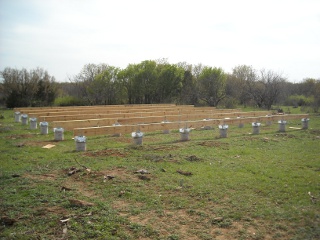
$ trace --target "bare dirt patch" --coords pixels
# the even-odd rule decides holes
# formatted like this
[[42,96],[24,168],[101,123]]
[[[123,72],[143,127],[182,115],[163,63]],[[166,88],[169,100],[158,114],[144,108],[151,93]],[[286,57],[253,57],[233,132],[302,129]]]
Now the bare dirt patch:
[[198,144],[202,146],[211,147],[220,148],[225,150],[229,150],[229,145],[230,144],[221,142],[215,141],[204,141],[206,142],[202,142]]
[[164,145],[152,146],[148,146],[148,149],[146,150],[155,151],[164,151],[173,150],[177,150],[177,147],[181,147],[176,145],[178,144],[172,144],[170,145]]
[[295,135],[286,133],[278,133],[274,135],[275,137],[282,138],[297,138]]
[[62,217],[62,216],[66,216],[68,213],[68,212],[65,208],[58,206],[46,206],[48,207],[43,207],[36,209],[36,212],[38,216],[42,215],[47,217],[48,213],[58,215]]
[[111,149],[107,149],[103,150],[90,152],[86,152],[82,154],[85,156],[90,157],[98,157],[105,156],[122,157],[126,157],[127,155],[127,153],[125,153],[119,150]]
[[33,174],[35,175],[29,174],[25,174],[24,177],[27,178],[35,180],[46,181],[52,181],[56,180],[57,176],[57,174],[55,173],[50,173],[46,174]]
[[313,129],[315,130],[311,130],[310,133],[316,135],[320,135],[320,130],[318,129]]
[[13,139],[11,140],[18,139],[22,139],[31,138],[35,136],[34,134],[16,134],[14,135],[7,136],[4,138],[9,139]]

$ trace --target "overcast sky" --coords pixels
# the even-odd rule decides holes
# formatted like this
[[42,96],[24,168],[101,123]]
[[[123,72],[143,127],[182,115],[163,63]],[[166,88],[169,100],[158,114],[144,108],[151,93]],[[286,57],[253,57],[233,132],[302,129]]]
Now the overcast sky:
[[220,67],[230,73],[234,67],[240,65],[250,65],[255,69],[268,69],[281,74],[291,82],[298,82],[308,77],[320,79],[320,0],[126,0],[0,0],[0,72],[6,67],[32,69],[38,67],[45,69],[59,81],[67,81],[68,77],[78,74],[84,65],[90,63],[105,63],[116,67],[125,68],[129,64],[165,58],[171,63],[186,62],[190,64],[200,63],[213,67]]

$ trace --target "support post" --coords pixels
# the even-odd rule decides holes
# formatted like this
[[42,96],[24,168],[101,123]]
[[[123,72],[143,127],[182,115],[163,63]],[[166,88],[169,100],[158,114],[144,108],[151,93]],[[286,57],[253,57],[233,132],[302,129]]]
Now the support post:
[[189,132],[192,130],[189,128],[181,128],[179,129],[180,135],[181,142],[182,141],[188,141],[189,139]]
[[21,113],[20,112],[16,112],[14,113],[15,121],[16,122],[21,122]]
[[304,118],[300,121],[302,121],[302,129],[308,129],[309,118]]
[[29,119],[30,125],[30,129],[33,130],[37,129],[37,118],[31,118]]
[[40,124],[40,131],[42,135],[44,135],[48,134],[48,122],[40,122],[39,126]]
[[86,137],[84,136],[75,136],[74,141],[75,139],[76,145],[76,151],[86,151]]
[[254,122],[252,123],[252,127],[253,131],[252,134],[258,135],[260,133],[260,129],[261,123]]
[[143,143],[143,133],[139,131],[135,132],[132,132],[133,144],[136,145],[142,145]]
[[64,129],[62,128],[55,128],[53,129],[54,133],[54,140],[57,141],[63,141],[64,139]]
[[27,114],[23,114],[22,113],[21,118],[22,125],[27,125],[28,123],[28,115]]
[[280,120],[278,121],[279,125],[279,132],[285,132],[286,131],[286,127],[285,129],[286,125],[287,122],[283,120]]
[[228,125],[224,124],[223,125],[219,125],[220,138],[226,138],[227,137]]

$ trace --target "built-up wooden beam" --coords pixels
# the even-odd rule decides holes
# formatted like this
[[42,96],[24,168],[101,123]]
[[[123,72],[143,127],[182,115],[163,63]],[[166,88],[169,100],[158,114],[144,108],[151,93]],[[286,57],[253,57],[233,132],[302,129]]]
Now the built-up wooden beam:
[[213,110],[209,110],[194,108],[196,109],[172,110],[162,111],[158,111],[158,109],[154,111],[149,110],[149,111],[138,112],[118,113],[99,113],[87,114],[65,115],[43,116],[38,116],[38,114],[34,115],[39,121],[45,121],[49,122],[58,121],[83,120],[89,119],[108,118],[122,118],[137,117],[160,116],[174,115],[191,114],[201,114],[205,115],[204,118],[212,118],[218,113],[231,113],[239,111],[235,109],[219,110],[221,109]]
[[193,121],[186,121],[172,122],[160,123],[142,124],[132,125],[110,126],[97,127],[83,128],[74,128],[74,136],[86,136],[105,135],[124,134],[133,132],[137,131],[146,132],[151,132],[169,130],[183,128],[194,128],[196,129],[209,126],[216,126],[220,124],[225,124],[232,125],[242,123],[248,123],[270,121],[287,120],[296,119],[300,119],[308,117],[308,114],[292,114],[288,115],[277,115],[269,116],[253,117],[239,118],[217,119],[212,119]]
[[117,123],[121,125],[130,125],[141,124],[156,123],[160,123],[164,121],[174,122],[183,121],[191,121],[207,119],[214,119],[232,117],[238,117],[253,116],[251,117],[259,116],[263,116],[271,114],[270,112],[266,111],[256,111],[254,112],[240,112],[222,113],[206,114],[202,113],[198,114],[192,114],[170,115],[161,115],[161,111],[157,116],[148,116],[148,114],[144,117],[121,117],[117,118],[116,115],[111,115],[110,114],[111,118],[86,119],[82,120],[60,121],[53,121],[53,127],[62,127],[66,131],[70,131],[76,128],[94,127],[105,126],[111,126]]
[[[100,109],[93,108],[82,110],[78,110],[58,111],[54,112],[40,111],[36,111],[28,112],[27,114],[31,117],[39,118],[40,116],[44,116],[73,115],[94,114],[103,114],[124,113],[146,112],[163,111],[163,112],[168,111],[195,111],[193,110],[199,111],[199,109],[197,109],[189,107],[181,106],[183,107],[177,106],[173,107],[167,108],[124,108]],[[207,111],[204,108],[203,111]]]
[[115,107],[106,107],[108,106],[101,107],[97,106],[93,107],[84,107],[78,108],[74,107],[68,108],[56,108],[45,110],[47,109],[36,109],[38,108],[31,109],[21,109],[21,111],[20,112],[25,114],[32,115],[38,115],[48,116],[57,115],[61,115],[65,113],[74,114],[78,114],[86,112],[87,113],[97,113],[101,112],[105,113],[126,112],[133,112],[149,110],[165,110],[176,109],[174,110],[181,109],[191,109],[195,108],[191,105],[175,105],[169,106],[171,105],[167,106],[145,106],[127,107],[123,106]]
[[194,105],[186,105],[166,104],[126,104],[122,105],[103,105],[83,106],[78,106],[54,107],[20,107],[14,108],[14,111],[17,112],[26,113],[34,111],[39,111],[50,112],[61,111],[78,110],[87,109],[98,108],[102,109],[123,108],[157,108],[161,107],[162,108],[180,106],[190,107],[194,107]]

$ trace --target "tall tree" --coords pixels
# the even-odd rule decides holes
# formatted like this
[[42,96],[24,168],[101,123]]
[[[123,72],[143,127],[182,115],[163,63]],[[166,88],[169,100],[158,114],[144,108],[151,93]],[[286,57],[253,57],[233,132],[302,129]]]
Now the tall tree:
[[119,71],[118,76],[118,80],[120,87],[123,88],[121,91],[123,95],[123,99],[125,95],[127,99],[128,100],[123,102],[127,102],[130,104],[136,103],[134,101],[135,98],[134,81],[135,76],[136,72],[136,65],[132,64],[129,64],[126,68]]
[[252,85],[251,83],[255,82],[256,81],[258,77],[256,72],[251,66],[245,65],[240,65],[233,68],[232,75],[233,76],[228,79],[230,81],[228,85],[231,91],[235,94],[235,98],[239,100],[240,104],[247,105],[247,103],[252,97],[248,88],[248,87]]
[[138,94],[137,98],[137,102],[147,104],[156,102],[153,99],[156,94],[157,90],[157,78],[158,78],[156,69],[157,65],[156,61],[148,60],[146,60],[137,65],[136,68],[137,73],[134,78],[134,86]]
[[95,76],[95,79],[91,82],[89,83],[88,90],[87,90],[89,94],[91,101],[95,104],[103,104],[108,105],[117,103],[117,98],[118,94],[116,91],[117,73],[118,75],[119,70],[118,68],[111,66],[107,66],[105,70],[101,73]]
[[197,88],[196,79],[193,74],[193,66],[190,64],[185,63],[187,62],[181,62],[177,64],[177,66],[183,69],[184,73],[182,81],[182,86],[180,94],[179,103],[182,104],[187,104],[196,105],[198,102],[198,92]]
[[16,107],[39,106],[39,105],[44,106],[51,105],[55,98],[56,89],[55,88],[55,81],[54,77],[51,77],[47,72],[40,68],[35,69],[28,71],[25,69],[21,69],[21,70],[9,68],[5,68],[0,74],[1,74],[7,107],[11,108]]
[[155,99],[157,103],[166,102],[177,102],[182,88],[182,81],[184,73],[184,70],[176,65],[166,63],[164,64],[158,64],[157,67],[158,74],[157,83],[157,88],[156,93],[157,99]]
[[223,100],[226,96],[226,80],[227,76],[221,68],[204,67],[199,77],[199,90],[201,94],[200,99],[207,103],[210,106],[217,106],[221,100]]
[[250,95],[252,99],[257,105],[260,108],[265,108],[269,110],[270,110],[272,105],[276,103],[280,94],[282,89],[283,83],[285,79],[281,77],[281,75],[274,72],[270,70],[266,71],[264,69],[260,71],[260,75],[257,76],[257,78],[249,79],[246,82],[247,90]]
[[271,70],[265,71],[267,70],[261,70],[260,75],[260,80],[262,83],[264,87],[264,91],[263,95],[264,95],[263,107],[268,108],[266,109],[270,110],[273,104],[277,103],[278,100],[283,88],[285,80],[280,74],[276,73]]
[[72,82],[74,86],[74,93],[75,97],[82,98],[85,102],[90,104],[91,105],[95,104],[95,101],[90,93],[90,91],[89,87],[92,82],[94,82],[96,76],[100,74],[105,70],[107,69],[108,65],[106,64],[88,64],[84,65],[79,74],[78,74],[71,78],[69,78],[70,82]]

